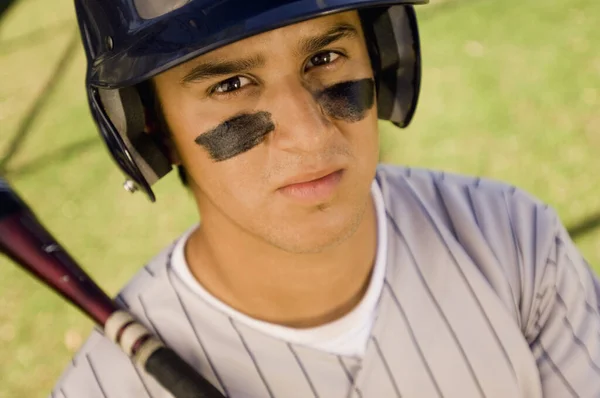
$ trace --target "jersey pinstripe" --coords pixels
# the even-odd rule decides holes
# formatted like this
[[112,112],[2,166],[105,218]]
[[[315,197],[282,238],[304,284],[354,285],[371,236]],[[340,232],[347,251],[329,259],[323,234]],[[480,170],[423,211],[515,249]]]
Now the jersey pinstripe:
[[[279,340],[237,322],[198,298],[170,269],[171,246],[163,251],[136,275],[117,297],[120,302],[230,398],[263,397],[289,398],[470,397],[600,397],[600,321],[599,310],[600,284],[564,229],[554,211],[526,193],[502,183],[423,170],[380,165],[376,178],[385,199],[388,234],[388,259],[384,287],[378,303],[376,319],[364,358],[358,359],[339,356]],[[171,397],[158,384],[135,366],[98,331],[94,331],[59,380],[52,396],[63,398]]]

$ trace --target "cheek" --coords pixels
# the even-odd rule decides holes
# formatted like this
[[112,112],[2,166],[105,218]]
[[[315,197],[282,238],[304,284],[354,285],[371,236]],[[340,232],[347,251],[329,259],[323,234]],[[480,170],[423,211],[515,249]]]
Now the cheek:
[[350,146],[354,161],[356,162],[356,171],[362,174],[363,172],[370,173],[370,170],[378,163],[379,159],[380,144],[379,139],[379,126],[377,116],[377,109],[374,107],[366,112],[362,120],[354,123],[349,123],[337,124],[340,130]]
[[243,156],[235,156],[247,151],[262,142],[274,127],[267,112],[258,114],[244,115],[228,119],[220,124],[212,122],[207,123],[207,119],[215,120],[214,115],[211,119],[206,115],[189,115],[179,120],[179,124],[173,128],[175,145],[182,163],[190,177],[200,190],[217,200],[216,196],[224,197],[223,200],[231,201],[223,196],[230,195],[240,196],[240,192],[247,197],[247,193],[252,191],[245,186],[260,186],[263,179],[261,173],[265,166],[249,152]]
[[215,162],[196,146],[195,151],[200,154],[187,160],[190,169],[188,172],[200,191],[199,197],[207,196],[215,206],[222,208],[225,212],[239,214],[243,217],[249,210],[261,207],[264,201],[264,193],[268,188],[263,172],[262,162],[252,162],[246,157],[238,157],[222,162]]

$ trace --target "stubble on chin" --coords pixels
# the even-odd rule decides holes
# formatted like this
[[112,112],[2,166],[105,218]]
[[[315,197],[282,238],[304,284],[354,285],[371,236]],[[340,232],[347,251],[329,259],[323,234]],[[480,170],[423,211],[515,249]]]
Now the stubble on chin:
[[[360,207],[355,209],[354,213],[350,216],[351,220],[347,223],[339,230],[334,235],[327,238],[318,243],[308,244],[303,244],[304,236],[287,237],[290,238],[284,242],[281,241],[281,234],[276,233],[266,238],[268,243],[285,252],[292,254],[318,254],[334,248],[342,244],[355,235],[364,220],[368,207],[371,202],[370,196]],[[326,211],[331,205],[322,205],[319,208],[320,211]]]

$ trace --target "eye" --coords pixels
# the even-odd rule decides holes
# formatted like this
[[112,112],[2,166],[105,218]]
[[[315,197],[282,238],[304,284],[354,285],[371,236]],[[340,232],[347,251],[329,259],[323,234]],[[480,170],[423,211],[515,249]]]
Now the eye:
[[310,58],[306,65],[306,69],[309,69],[313,67],[329,64],[333,62],[340,57],[340,54],[332,51],[326,51],[319,53]]
[[241,76],[237,76],[230,78],[219,83],[214,86],[211,90],[211,92],[220,94],[232,92],[240,89],[250,83],[251,83],[251,80],[245,77]]

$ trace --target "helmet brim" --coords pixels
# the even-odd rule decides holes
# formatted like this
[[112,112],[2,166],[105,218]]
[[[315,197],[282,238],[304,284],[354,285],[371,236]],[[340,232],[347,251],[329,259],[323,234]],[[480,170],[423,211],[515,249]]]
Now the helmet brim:
[[[306,20],[352,9],[356,9],[404,4],[426,4],[429,0],[383,0],[379,1],[367,0],[309,0],[281,1],[279,6],[273,7],[272,1],[224,0],[208,11],[200,6],[201,2],[192,2],[164,17],[146,21],[144,29],[138,29],[139,34],[131,36],[131,46],[126,43],[115,43],[114,52],[109,52],[99,56],[89,70],[88,85],[106,88],[121,88],[134,85],[173,67],[208,52],[243,39],[274,29]],[[235,9],[236,19],[232,19],[227,11]]]

